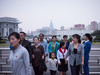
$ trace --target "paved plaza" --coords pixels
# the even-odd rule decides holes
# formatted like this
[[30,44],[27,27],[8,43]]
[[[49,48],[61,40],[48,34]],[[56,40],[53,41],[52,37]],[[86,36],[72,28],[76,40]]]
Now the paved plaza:
[[[49,67],[49,63],[46,63],[47,67],[48,68],[46,72],[44,72],[44,75],[50,75]],[[68,71],[66,73],[67,75],[71,75],[70,67],[68,67]],[[100,48],[100,45],[92,45],[92,48]],[[56,74],[57,75],[59,75],[60,74],[58,70]],[[48,58],[50,57],[46,57],[46,61]],[[33,70],[33,75],[35,75],[34,72]],[[96,55],[96,52],[93,54]],[[6,47],[4,48],[8,48],[10,47]],[[82,75],[81,73],[80,75]]]

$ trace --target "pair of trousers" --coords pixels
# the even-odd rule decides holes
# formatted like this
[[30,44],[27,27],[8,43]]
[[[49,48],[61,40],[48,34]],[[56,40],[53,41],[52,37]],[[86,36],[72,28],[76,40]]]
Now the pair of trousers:
[[84,71],[84,75],[89,75],[89,68],[88,64],[89,66],[88,59],[86,58],[84,58],[84,66],[83,67]]
[[79,75],[79,73],[81,65],[74,66],[70,65],[71,71],[71,75]]
[[50,70],[50,75],[56,75],[56,71]]
[[41,71],[39,70],[39,66],[33,67],[34,69],[35,75],[43,75],[43,71]]

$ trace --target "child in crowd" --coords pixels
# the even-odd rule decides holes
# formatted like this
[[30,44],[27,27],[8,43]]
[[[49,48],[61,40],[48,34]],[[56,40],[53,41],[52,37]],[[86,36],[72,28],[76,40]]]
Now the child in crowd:
[[45,62],[45,63],[50,62],[50,75],[56,75],[57,65],[56,67],[57,61],[57,59],[55,59],[55,53],[51,52],[50,54],[50,58],[46,61]]
[[60,75],[64,75],[67,70],[68,72],[68,67],[67,63],[68,63],[68,57],[66,60],[67,62],[65,62],[65,59],[67,53],[67,49],[65,49],[66,45],[65,42],[61,41],[63,42],[60,42],[60,48],[57,52],[57,56],[58,64],[58,71],[60,71]]

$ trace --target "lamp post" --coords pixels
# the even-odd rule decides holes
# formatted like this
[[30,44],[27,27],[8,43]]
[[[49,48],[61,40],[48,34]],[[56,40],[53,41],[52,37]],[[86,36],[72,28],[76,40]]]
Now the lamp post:
[[82,42],[83,30],[81,32],[81,44]]
[[7,31],[6,34],[8,38],[8,24],[6,24],[7,28]]

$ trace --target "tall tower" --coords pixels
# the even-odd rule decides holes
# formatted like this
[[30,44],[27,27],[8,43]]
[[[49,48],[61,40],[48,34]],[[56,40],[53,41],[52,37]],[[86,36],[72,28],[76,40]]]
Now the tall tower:
[[53,30],[54,30],[54,27],[51,19],[50,25],[50,29]]
[[91,22],[91,29],[95,31],[96,30],[98,29],[98,26],[96,21],[92,21],[94,22]]

